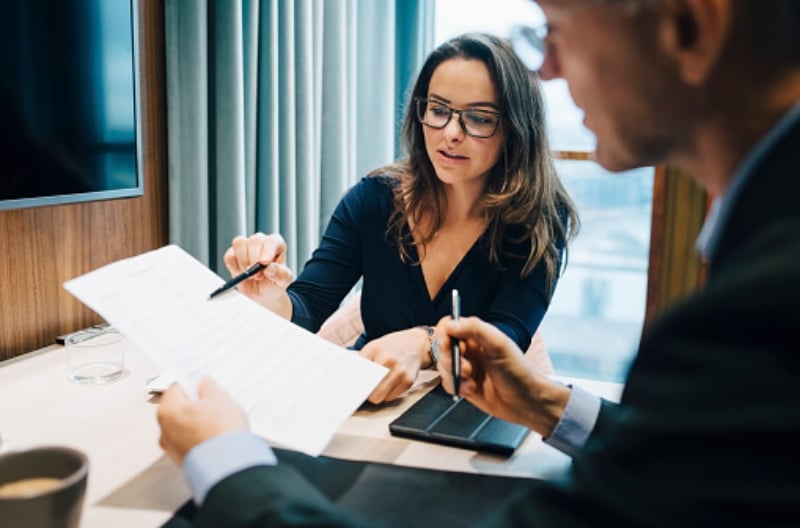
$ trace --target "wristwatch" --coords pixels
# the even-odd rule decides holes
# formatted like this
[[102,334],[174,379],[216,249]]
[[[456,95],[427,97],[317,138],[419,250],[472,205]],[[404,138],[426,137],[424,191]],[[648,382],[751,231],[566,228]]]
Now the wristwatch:
[[438,343],[434,336],[434,327],[425,325],[421,325],[417,327],[423,330],[428,334],[429,340],[429,354],[430,364],[427,368],[434,370],[436,369],[439,357],[438,348]]

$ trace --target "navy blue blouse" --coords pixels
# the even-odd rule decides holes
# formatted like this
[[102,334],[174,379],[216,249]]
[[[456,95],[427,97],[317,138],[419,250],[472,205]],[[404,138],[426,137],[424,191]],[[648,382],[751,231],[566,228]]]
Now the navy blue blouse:
[[503,269],[499,269],[489,261],[488,245],[482,235],[458,264],[435,297],[430,299],[415,247],[411,245],[407,250],[411,258],[405,263],[401,261],[394,237],[386,233],[392,210],[392,181],[387,176],[364,178],[348,191],[335,210],[319,246],[296,279],[287,290],[293,306],[292,321],[311,331],[317,331],[326,318],[336,310],[344,297],[362,275],[361,313],[365,330],[353,348],[359,349],[369,341],[389,333],[422,325],[435,325],[442,317],[451,313],[451,289],[458,289],[461,297],[461,315],[478,316],[494,325],[514,340],[522,350],[526,350],[548,307],[547,280],[546,268],[541,261],[525,279],[518,276],[528,253],[529,243],[519,244],[505,240],[499,253]]

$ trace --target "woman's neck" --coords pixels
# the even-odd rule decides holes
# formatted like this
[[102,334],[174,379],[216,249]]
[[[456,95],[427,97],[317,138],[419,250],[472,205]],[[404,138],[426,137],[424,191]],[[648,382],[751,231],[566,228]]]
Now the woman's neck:
[[483,192],[484,185],[482,181],[454,184],[445,184],[446,208],[443,219],[443,227],[447,225],[457,225],[464,222],[471,222],[484,219],[483,205],[479,202]]

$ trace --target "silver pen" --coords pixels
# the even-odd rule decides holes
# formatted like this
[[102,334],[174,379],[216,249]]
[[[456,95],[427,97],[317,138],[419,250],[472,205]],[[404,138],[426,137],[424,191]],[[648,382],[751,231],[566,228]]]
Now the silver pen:
[[[460,398],[459,394],[460,378],[460,344],[458,340],[453,340],[451,343],[452,361],[452,370],[454,390],[453,399],[455,402]],[[452,318],[454,321],[458,321],[460,317],[460,297],[457,289],[452,289]]]

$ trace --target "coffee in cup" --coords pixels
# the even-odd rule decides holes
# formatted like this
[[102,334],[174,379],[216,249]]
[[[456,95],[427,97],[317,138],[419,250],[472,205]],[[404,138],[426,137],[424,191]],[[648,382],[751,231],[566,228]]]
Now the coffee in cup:
[[26,478],[10,482],[0,485],[0,498],[10,499],[17,498],[26,498],[35,496],[52,490],[62,485],[62,479],[50,477],[38,477],[36,478]]

